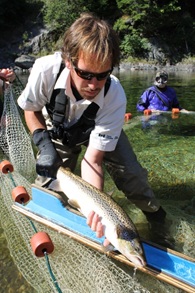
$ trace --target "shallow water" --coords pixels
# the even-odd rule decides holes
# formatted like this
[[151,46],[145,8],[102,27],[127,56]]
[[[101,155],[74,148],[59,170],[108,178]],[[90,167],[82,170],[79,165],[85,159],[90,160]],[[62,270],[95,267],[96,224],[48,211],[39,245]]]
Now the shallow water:
[[[171,227],[172,234],[176,240],[176,249],[192,257],[195,257],[194,246],[194,234],[195,196],[194,192],[195,188],[194,145],[195,141],[195,114],[181,114],[175,120],[170,113],[154,116],[144,117],[137,113],[135,107],[137,101],[143,90],[151,85],[154,76],[154,72],[137,71],[132,72],[120,73],[119,77],[127,95],[128,103],[127,108],[127,112],[131,112],[133,117],[124,127],[132,144],[140,162],[148,171],[150,183],[157,197],[168,212],[173,223]],[[34,292],[18,272],[16,267],[13,263],[7,247],[6,241],[2,230],[0,230],[0,245],[1,285],[0,292]],[[178,72],[176,73],[170,73],[169,84],[175,88],[181,105],[188,110],[195,111],[195,85],[194,81],[195,77],[195,73]],[[114,195],[115,199],[130,213],[142,237],[148,237],[145,219],[141,216],[140,211],[136,209],[129,204],[122,194],[115,190]],[[164,292],[153,288],[158,288],[158,283],[154,279],[150,285],[151,280],[149,277],[148,286],[149,292]],[[108,176],[106,187],[107,191],[111,189],[112,183]],[[178,292],[174,287],[168,286],[168,292]],[[141,284],[143,275],[138,275],[138,279]],[[0,152],[0,158],[2,157]]]

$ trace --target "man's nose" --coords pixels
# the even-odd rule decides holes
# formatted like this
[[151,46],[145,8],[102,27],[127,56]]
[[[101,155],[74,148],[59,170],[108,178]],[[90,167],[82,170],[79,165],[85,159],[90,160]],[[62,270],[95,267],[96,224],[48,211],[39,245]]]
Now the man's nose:
[[98,85],[98,81],[99,82],[96,77],[94,77],[88,82],[90,83],[88,83],[90,88],[92,89],[96,89]]

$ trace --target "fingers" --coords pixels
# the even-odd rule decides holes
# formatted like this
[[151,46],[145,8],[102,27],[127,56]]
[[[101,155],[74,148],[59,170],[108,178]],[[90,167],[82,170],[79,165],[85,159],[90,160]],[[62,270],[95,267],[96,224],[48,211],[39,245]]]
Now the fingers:
[[106,237],[103,243],[103,247],[104,245],[105,247],[109,245],[110,243],[110,242]]
[[0,72],[0,79],[4,80],[5,82],[6,78],[6,75],[2,72]]
[[[104,235],[104,227],[101,222],[101,217],[100,217],[93,211],[91,211],[88,216],[87,219],[87,225],[89,225],[90,226],[92,230],[96,232],[96,237],[99,238],[103,237]],[[103,241],[103,246],[107,247],[110,243],[110,241],[109,240],[105,238],[104,243]]]
[[15,75],[15,74],[12,69],[4,69],[0,70],[0,78],[7,81],[12,82],[13,82],[16,76]]
[[87,225],[89,225],[90,226],[92,230],[96,232],[96,236],[99,238],[101,238],[104,234],[104,228],[101,222],[101,218],[93,211],[91,211],[88,216],[87,219]]
[[104,231],[103,226],[101,222],[98,222],[96,226],[96,237],[99,238],[103,237],[104,235]]
[[88,216],[87,219],[87,226],[88,224],[91,228],[93,218],[95,214],[95,212],[93,211],[91,211]]
[[10,73],[6,75],[6,79],[10,82],[13,82],[15,78],[15,73],[14,72],[10,72]]

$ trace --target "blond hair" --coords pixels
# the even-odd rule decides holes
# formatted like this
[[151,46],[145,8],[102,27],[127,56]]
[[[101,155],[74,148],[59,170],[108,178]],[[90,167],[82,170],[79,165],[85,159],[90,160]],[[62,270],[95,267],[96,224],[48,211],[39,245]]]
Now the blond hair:
[[76,63],[81,55],[84,59],[89,61],[93,57],[93,62],[96,61],[101,63],[101,65],[109,61],[110,61],[113,67],[119,64],[120,51],[119,46],[119,41],[118,37],[116,33],[110,25],[105,21],[93,15],[88,13],[83,13],[71,26],[64,34],[64,40],[62,50],[62,56],[64,60],[71,60]]

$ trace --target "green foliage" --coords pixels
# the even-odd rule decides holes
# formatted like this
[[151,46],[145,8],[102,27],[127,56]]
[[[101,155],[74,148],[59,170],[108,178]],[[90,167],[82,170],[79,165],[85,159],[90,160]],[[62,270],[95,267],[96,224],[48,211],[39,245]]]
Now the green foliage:
[[159,33],[161,29],[163,30],[169,26],[174,26],[177,20],[177,24],[180,16],[177,12],[181,11],[181,7],[177,4],[179,0],[166,1],[150,0],[152,1],[144,0],[137,1],[131,0],[117,0],[118,8],[119,6],[123,13],[129,18],[129,23],[128,21],[129,26],[140,31],[147,36],[155,35]]
[[83,0],[77,0],[73,1],[65,0],[64,1],[58,0],[44,0],[44,5],[43,9],[44,21],[47,25],[47,26],[60,32],[64,31],[65,28],[69,27],[74,20],[78,17],[80,13],[86,11],[85,5]]
[[111,13],[117,10],[117,6],[115,1],[111,0],[96,0],[98,1],[88,0],[86,3],[86,0],[76,0],[72,1],[68,0],[43,0],[44,2],[43,12],[44,18],[44,22],[51,28],[62,32],[73,23],[73,22],[81,13],[86,12],[92,12],[103,18],[108,18],[112,19],[113,15]]
[[[146,57],[149,48],[149,44],[154,40],[159,44],[164,44],[164,48],[168,48],[171,58],[175,60],[182,59],[183,56],[195,55],[195,1],[183,0],[94,0],[38,0],[0,0],[0,14],[1,36],[6,36],[8,31],[19,27],[23,27],[22,34],[24,43],[28,38],[28,34],[25,25],[29,20],[36,22],[37,16],[42,17],[45,24],[53,33],[51,42],[57,42],[59,38],[81,13],[87,11],[92,12],[109,21],[118,33],[121,41],[122,56],[130,55],[134,57]],[[52,48],[56,47],[52,43]]]
[[29,36],[28,37],[28,33],[29,32],[25,31],[22,36],[24,42],[28,40]]
[[[144,39],[149,39],[147,40],[155,39],[165,43],[170,48],[170,52],[177,52],[178,56],[184,54],[191,52],[195,53],[195,48],[194,44],[195,40],[195,36],[194,23],[195,25],[194,12],[195,7],[194,2],[178,0],[138,0],[117,0],[118,9],[119,7],[122,12],[122,17],[117,20],[115,24],[115,28],[119,33],[122,39],[122,47],[125,52],[130,52],[136,56],[140,54],[141,50],[144,54],[146,41]],[[142,43],[141,39],[143,39]]]
[[124,56],[133,56],[140,57],[145,55],[148,51],[148,43],[147,39],[141,37],[135,33],[136,34],[126,34],[123,39],[121,44],[121,48]]
[[114,29],[120,33],[123,32],[127,31],[127,26],[126,22],[130,21],[129,20],[129,17],[127,16],[122,16],[121,18],[117,19],[114,25]]
[[185,57],[184,55],[184,59],[183,57],[182,62],[183,64],[195,66],[195,56],[186,55]]

